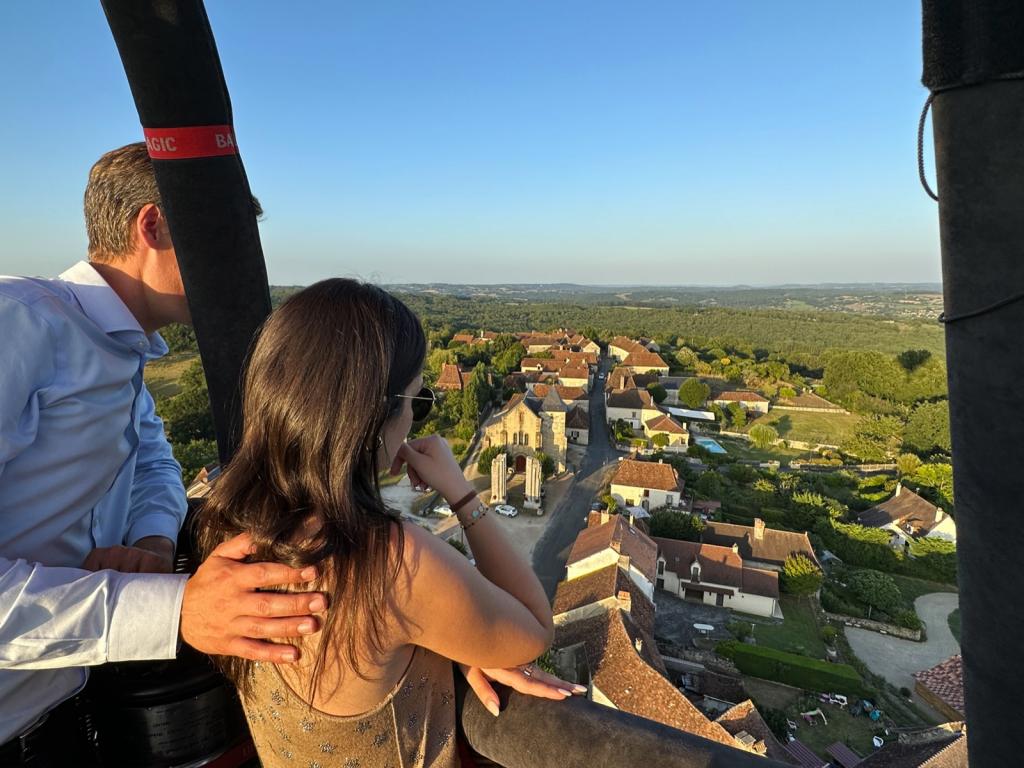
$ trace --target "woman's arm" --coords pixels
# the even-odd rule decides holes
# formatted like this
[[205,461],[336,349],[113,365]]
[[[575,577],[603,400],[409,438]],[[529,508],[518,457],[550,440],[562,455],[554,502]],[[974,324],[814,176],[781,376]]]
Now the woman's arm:
[[[396,460],[406,462],[411,480],[415,478],[438,490],[452,506],[462,525],[470,525],[466,532],[479,572],[492,583],[512,596],[530,611],[540,625],[546,629],[549,643],[554,632],[550,603],[537,577],[528,563],[512,547],[497,520],[491,514],[473,521],[471,515],[480,503],[473,485],[469,483],[452,455],[447,442],[435,435],[410,441],[399,450]],[[471,493],[473,498],[458,509],[453,506]]]

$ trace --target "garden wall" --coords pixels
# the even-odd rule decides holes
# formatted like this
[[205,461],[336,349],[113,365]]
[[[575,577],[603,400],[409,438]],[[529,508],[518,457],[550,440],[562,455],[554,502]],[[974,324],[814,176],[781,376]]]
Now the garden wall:
[[912,630],[889,623],[837,614],[824,612],[826,619],[842,623],[846,626],[860,628],[909,640],[920,642],[922,638],[922,630]]

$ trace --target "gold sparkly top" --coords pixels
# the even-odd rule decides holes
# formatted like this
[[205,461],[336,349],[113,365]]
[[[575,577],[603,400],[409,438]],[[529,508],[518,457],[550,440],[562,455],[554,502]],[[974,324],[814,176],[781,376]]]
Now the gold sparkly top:
[[274,664],[258,664],[254,666],[252,694],[242,703],[263,768],[459,768],[455,738],[455,712],[452,662],[426,649],[416,646],[405,674],[381,703],[369,712],[352,716],[335,716],[315,710],[292,691]]

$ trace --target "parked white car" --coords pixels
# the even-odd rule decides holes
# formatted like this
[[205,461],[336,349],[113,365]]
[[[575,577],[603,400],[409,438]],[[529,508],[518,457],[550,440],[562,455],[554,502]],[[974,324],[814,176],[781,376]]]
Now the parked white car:
[[447,502],[446,502],[434,507],[433,512],[439,516],[448,517],[452,516],[453,512],[450,506]]
[[495,512],[500,515],[510,517],[514,517],[518,515],[518,510],[513,506],[505,504],[495,506]]

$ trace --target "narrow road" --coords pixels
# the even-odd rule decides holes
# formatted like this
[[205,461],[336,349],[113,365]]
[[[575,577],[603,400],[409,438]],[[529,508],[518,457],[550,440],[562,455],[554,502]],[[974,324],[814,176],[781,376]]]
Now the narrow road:
[[[590,426],[587,450],[576,472],[571,486],[556,509],[552,511],[547,527],[534,549],[532,565],[549,597],[553,598],[557,583],[564,577],[564,566],[569,550],[577,535],[586,525],[587,514],[597,493],[608,480],[620,455],[611,445],[606,420],[603,394],[605,379],[596,377],[591,389],[589,406]],[[603,358],[597,370],[605,373],[610,369],[610,361]]]
[[[918,597],[914,604],[916,611],[926,626],[927,641],[915,642],[848,626],[845,631],[852,650],[873,672],[880,675],[897,687],[906,687],[913,691],[915,682],[913,673],[927,669],[960,652],[960,648],[948,625],[948,615],[958,607],[959,597],[957,593],[932,593]],[[928,706],[915,692],[913,697],[918,706]]]

